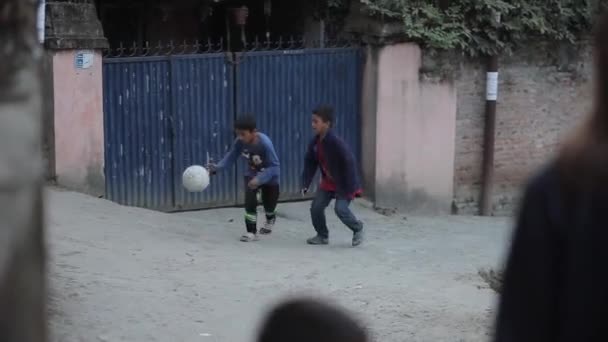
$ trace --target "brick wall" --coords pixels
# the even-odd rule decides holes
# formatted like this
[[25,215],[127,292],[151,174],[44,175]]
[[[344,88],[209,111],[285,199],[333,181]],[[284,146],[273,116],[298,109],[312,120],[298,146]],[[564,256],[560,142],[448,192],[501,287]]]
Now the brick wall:
[[[518,51],[509,57],[500,57],[500,73],[499,94],[496,127],[495,164],[495,179],[493,205],[495,215],[510,215],[516,209],[522,186],[530,175],[544,163],[553,157],[561,139],[577,124],[590,107],[591,97],[591,49],[587,43],[576,48],[558,47],[536,44],[523,51]],[[454,196],[453,210],[459,214],[477,214],[480,194],[485,102],[485,67],[482,62],[461,59],[453,71],[454,81],[458,94]]]

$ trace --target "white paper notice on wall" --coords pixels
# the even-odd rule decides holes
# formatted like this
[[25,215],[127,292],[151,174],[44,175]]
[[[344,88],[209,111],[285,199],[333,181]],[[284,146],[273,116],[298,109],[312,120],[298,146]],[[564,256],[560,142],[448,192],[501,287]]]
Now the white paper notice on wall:
[[497,101],[498,95],[498,72],[489,72],[487,73],[486,94],[486,100],[491,101]]
[[78,69],[87,69],[91,67],[93,65],[94,61],[94,53],[91,51],[77,51],[75,55],[75,68]]

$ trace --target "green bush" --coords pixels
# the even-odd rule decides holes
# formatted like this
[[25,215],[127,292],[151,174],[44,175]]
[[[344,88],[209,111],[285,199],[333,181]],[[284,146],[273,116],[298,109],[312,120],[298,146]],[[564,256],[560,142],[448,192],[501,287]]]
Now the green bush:
[[[470,56],[488,55],[511,52],[520,45],[531,40],[538,40],[562,42],[574,42],[583,35],[588,34],[592,28],[594,19],[600,9],[608,0],[438,0],[358,0],[364,3],[372,14],[403,22],[406,37],[431,50],[459,50]],[[500,22],[496,19],[500,16]]]

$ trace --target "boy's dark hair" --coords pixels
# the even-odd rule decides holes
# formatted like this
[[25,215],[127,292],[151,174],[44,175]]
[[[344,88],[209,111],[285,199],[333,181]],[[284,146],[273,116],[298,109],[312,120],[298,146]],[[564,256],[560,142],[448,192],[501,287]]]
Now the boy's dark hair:
[[333,107],[326,105],[322,105],[313,110],[313,114],[317,116],[327,123],[330,123],[330,127],[331,125],[332,127],[335,122],[335,118],[334,111]]
[[315,300],[299,299],[286,302],[278,306],[268,315],[258,338],[257,342],[352,342],[368,342],[368,337],[366,331],[352,318],[345,312],[327,304]]
[[254,116],[250,114],[246,114],[241,116],[236,119],[234,124],[234,128],[238,130],[251,131],[253,131],[257,129],[257,127],[256,120]]

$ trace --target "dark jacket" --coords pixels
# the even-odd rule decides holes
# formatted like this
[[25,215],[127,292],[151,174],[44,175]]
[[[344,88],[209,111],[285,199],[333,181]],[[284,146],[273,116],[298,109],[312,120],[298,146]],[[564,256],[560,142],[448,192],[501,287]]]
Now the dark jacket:
[[[342,198],[346,198],[351,196],[361,189],[361,185],[359,176],[357,163],[353,153],[344,141],[339,138],[331,129],[321,141],[322,147],[328,170],[336,185],[336,196]],[[308,189],[319,167],[317,149],[317,145],[320,137],[316,136],[309,143],[305,158],[305,163],[302,178],[302,187]]]
[[596,181],[594,186],[584,188],[564,185],[564,179],[557,164],[553,164],[531,182],[525,193],[504,275],[504,281],[497,319],[495,342],[591,342],[608,341],[608,334],[605,327],[608,304],[608,208],[608,190],[606,184]]

